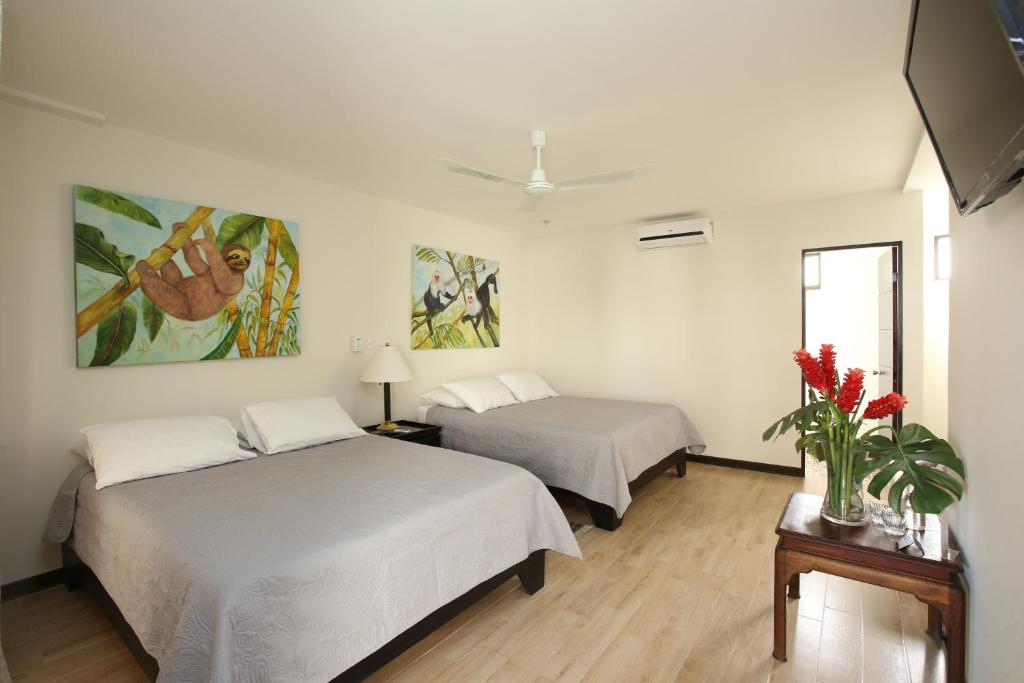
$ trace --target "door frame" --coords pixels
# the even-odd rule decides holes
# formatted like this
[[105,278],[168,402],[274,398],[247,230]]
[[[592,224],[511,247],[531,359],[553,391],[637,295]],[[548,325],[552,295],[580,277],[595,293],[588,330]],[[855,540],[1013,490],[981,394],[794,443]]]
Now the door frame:
[[[804,286],[805,255],[812,253],[882,247],[890,247],[893,251],[893,357],[894,361],[893,376],[893,392],[903,394],[903,377],[904,373],[903,354],[903,289],[904,281],[903,252],[904,246],[902,240],[892,241],[854,244],[802,249],[800,258],[801,342],[801,348],[806,348],[806,290]],[[806,449],[801,449],[800,476],[806,476]],[[902,413],[896,413],[893,417],[893,426],[898,430],[902,425]],[[802,375],[800,381],[801,406],[806,406],[806,397]]]

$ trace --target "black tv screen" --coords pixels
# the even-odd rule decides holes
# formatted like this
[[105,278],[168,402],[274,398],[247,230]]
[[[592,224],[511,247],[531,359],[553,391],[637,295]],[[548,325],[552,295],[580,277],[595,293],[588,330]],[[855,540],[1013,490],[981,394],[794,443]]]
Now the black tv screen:
[[912,10],[904,72],[960,213],[965,215],[985,206],[1012,189],[1024,173],[1024,0],[914,0]]

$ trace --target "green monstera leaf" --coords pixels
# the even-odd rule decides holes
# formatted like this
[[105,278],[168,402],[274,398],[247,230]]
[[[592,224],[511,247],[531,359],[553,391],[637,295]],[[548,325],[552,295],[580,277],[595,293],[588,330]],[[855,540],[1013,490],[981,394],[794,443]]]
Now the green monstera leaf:
[[227,244],[238,244],[252,250],[260,243],[266,226],[266,221],[264,217],[247,214],[235,214],[225,218],[222,222],[216,236],[216,246],[221,249]]
[[136,306],[129,301],[125,301],[115,310],[99,323],[97,330],[96,348],[90,366],[105,366],[113,363],[127,352],[133,341],[136,333],[138,316]]
[[[909,502],[914,512],[938,514],[961,498],[964,492],[966,475],[963,461],[957,456],[948,442],[937,437],[920,424],[907,424],[890,438],[877,434],[869,436],[864,440],[867,456],[858,466],[857,478],[863,478],[872,472],[876,473],[868,487],[869,493],[878,499],[887,485],[892,484],[888,494],[888,502],[893,509],[902,510],[904,494],[909,490]],[[938,469],[937,465],[943,466],[953,473]]]
[[90,225],[79,223],[75,223],[75,262],[99,271],[119,276],[127,282],[130,268],[136,259],[134,256],[121,252],[117,247],[107,241],[103,233],[100,229]]
[[115,193],[87,186],[77,185],[75,189],[75,197],[82,201],[93,204],[113,213],[121,215],[132,220],[160,230],[162,227],[158,219],[149,211],[135,202]]

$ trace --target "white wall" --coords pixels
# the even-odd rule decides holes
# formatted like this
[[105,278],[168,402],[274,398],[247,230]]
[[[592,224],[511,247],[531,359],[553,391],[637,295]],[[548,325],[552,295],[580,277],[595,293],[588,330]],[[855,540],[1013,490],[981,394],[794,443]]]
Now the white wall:
[[[369,356],[348,351],[349,335],[359,334],[398,344],[417,375],[414,382],[393,386],[395,417],[415,418],[415,396],[441,381],[528,365],[528,248],[522,237],[418,210],[113,126],[97,127],[0,102],[0,220],[5,248],[0,277],[0,378],[3,403],[0,418],[0,574],[7,583],[57,566],[56,549],[39,543],[50,500],[76,459],[67,450],[79,444],[78,428],[96,421],[207,412],[233,416],[241,404],[257,400],[306,395],[335,395],[361,425],[382,418],[382,392],[378,386],[360,384],[358,377]],[[303,353],[300,357],[90,369],[75,369],[72,190],[74,182],[293,219],[301,225]],[[502,267],[502,347],[498,350],[408,351],[408,310],[394,302],[408,302],[411,244],[423,243],[499,259]]]
[[1020,679],[1020,646],[1024,639],[1024,594],[1020,586],[1021,567],[1024,562],[1024,526],[1021,513],[1022,485],[1024,481],[1024,422],[1021,418],[1021,387],[1024,383],[1024,369],[1019,352],[1024,343],[1024,318],[1021,307],[1021,293],[1024,289],[1024,189],[1019,189],[967,219],[950,210],[953,269],[950,285],[949,360],[949,439],[966,463],[968,487],[963,501],[952,509],[952,525],[965,553],[970,587],[968,629],[969,681],[1007,681]]
[[948,427],[949,300],[950,294],[950,281],[935,279],[935,236],[949,233],[948,192],[947,185],[942,181],[938,184],[926,186],[921,194],[923,203],[922,284],[923,289],[924,369],[924,424],[937,435],[946,436]]
[[908,421],[920,421],[922,400],[921,355],[921,195],[882,191],[791,205],[760,208],[715,216],[715,234],[712,246],[637,251],[632,227],[550,234],[539,239],[531,263],[534,283],[531,356],[534,365],[560,392],[672,402],[687,411],[708,442],[708,455],[797,467],[800,459],[789,437],[766,446],[759,440],[763,428],[798,405],[799,377],[790,353],[800,345],[800,249],[903,239],[905,247],[904,388],[910,400],[906,414]]
[[838,370],[841,378],[848,368],[855,367],[865,370],[864,386],[869,400],[878,396],[878,378],[871,372],[879,367],[880,327],[879,323],[878,260],[889,248],[880,247],[821,252],[821,288],[806,290],[806,347],[816,353],[823,343],[833,343],[838,353]]

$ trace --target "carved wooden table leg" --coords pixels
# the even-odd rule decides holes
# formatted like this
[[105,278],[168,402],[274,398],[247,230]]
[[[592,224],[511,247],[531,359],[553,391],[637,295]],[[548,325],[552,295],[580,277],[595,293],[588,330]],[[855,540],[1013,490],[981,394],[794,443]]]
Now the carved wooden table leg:
[[786,615],[787,604],[786,597],[787,582],[786,569],[786,551],[777,546],[775,554],[774,583],[774,644],[773,657],[780,661],[786,661],[786,638],[787,634]]
[[942,639],[942,618],[940,610],[928,603],[928,619],[926,633],[937,638]]
[[962,586],[957,586],[951,591],[949,607],[944,612],[942,620],[945,624],[948,635],[947,642],[947,683],[963,683],[965,679],[965,655],[966,621],[965,594]]
[[788,597],[791,599],[800,599],[800,580],[801,574],[797,572],[793,574],[793,575],[788,584]]

